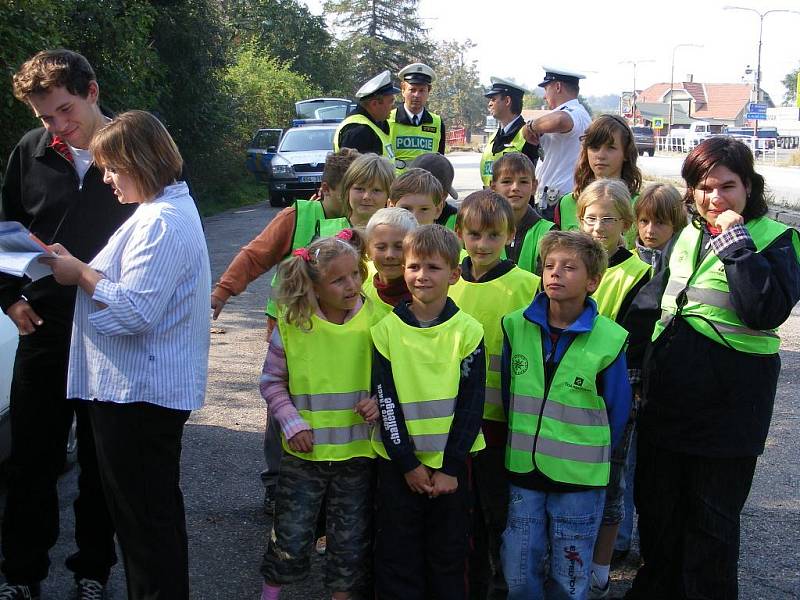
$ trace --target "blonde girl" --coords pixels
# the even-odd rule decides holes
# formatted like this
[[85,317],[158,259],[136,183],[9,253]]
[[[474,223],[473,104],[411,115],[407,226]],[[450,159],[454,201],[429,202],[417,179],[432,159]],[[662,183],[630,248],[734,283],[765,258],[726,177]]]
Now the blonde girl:
[[353,227],[365,227],[370,218],[377,210],[386,207],[395,172],[394,167],[388,159],[374,154],[367,154],[361,156],[354,161],[348,169],[342,181],[342,199],[345,216]]
[[261,600],[277,600],[282,586],[298,581],[308,574],[318,512],[326,497],[327,549],[325,581],[335,600],[350,599],[352,591],[364,585],[369,561],[372,496],[371,484],[374,453],[371,446],[368,422],[377,418],[377,406],[369,398],[372,347],[368,328],[374,323],[371,303],[365,303],[360,290],[366,272],[361,235],[347,228],[332,238],[323,238],[295,251],[279,266],[278,326],[273,333],[260,381],[260,390],[267,403],[270,417],[276,419],[281,429],[284,453],[277,485],[273,526],[261,570],[264,579]]
[[[576,203],[583,191],[594,181],[601,178],[619,179],[623,181],[628,190],[632,203],[636,203],[642,180],[641,173],[637,166],[638,155],[632,131],[623,118],[613,115],[602,115],[593,121],[583,136],[580,153],[575,172],[575,186],[572,192],[561,198],[555,214],[555,223],[563,230],[580,230],[580,223],[577,217]],[[628,246],[632,247],[636,232],[632,229],[626,240]]]

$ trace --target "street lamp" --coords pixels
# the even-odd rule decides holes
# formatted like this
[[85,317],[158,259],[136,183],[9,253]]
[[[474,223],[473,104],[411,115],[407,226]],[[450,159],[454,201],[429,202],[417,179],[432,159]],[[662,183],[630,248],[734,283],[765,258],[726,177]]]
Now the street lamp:
[[636,89],[636,68],[637,64],[645,63],[649,63],[656,62],[652,59],[646,59],[642,60],[630,60],[622,61],[618,64],[631,64],[633,67],[633,77],[632,100],[632,124],[635,125],[636,111],[636,100],[637,96]]
[[683,47],[690,47],[701,48],[704,46],[699,44],[683,43],[685,44],[679,44],[674,46],[672,52],[671,68],[670,87],[670,100],[669,107],[668,130],[668,135],[671,135],[672,124],[673,120],[673,106],[674,84],[674,72],[675,54],[677,49]]
[[[800,11],[787,9],[774,9],[768,10],[762,13],[753,8],[727,5],[723,7],[726,10],[738,10],[752,12],[759,16],[759,33],[757,59],[756,78],[756,87],[755,102],[761,102],[761,89],[760,85],[761,79],[761,63],[762,41],[763,26],[764,18],[769,14],[782,12],[785,13],[792,13],[800,15]],[[754,132],[757,137],[758,125],[758,120],[755,120]]]

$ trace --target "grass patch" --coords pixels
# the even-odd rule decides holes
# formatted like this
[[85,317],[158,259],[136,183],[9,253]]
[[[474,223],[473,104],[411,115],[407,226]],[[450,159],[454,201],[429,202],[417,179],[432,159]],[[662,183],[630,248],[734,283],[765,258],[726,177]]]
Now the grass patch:
[[258,183],[252,174],[246,171],[243,176],[233,178],[224,186],[219,186],[215,189],[211,189],[198,191],[197,201],[201,216],[208,217],[230,209],[257,203],[268,199],[268,189],[266,183]]

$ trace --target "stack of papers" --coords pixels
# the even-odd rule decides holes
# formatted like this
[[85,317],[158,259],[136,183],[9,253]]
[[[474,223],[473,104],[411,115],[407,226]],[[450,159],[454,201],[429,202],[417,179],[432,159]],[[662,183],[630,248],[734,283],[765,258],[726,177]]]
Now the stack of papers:
[[20,277],[27,276],[33,281],[53,274],[49,266],[39,263],[37,259],[42,256],[54,256],[39,239],[19,222],[8,221],[0,223],[0,272]]

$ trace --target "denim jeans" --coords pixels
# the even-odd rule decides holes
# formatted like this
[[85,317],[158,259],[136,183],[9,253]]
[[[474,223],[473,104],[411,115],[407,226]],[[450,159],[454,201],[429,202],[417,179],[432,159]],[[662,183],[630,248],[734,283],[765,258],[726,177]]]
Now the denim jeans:
[[509,589],[508,600],[585,598],[589,590],[592,554],[604,507],[605,489],[597,489],[568,493],[549,493],[526,489],[510,485],[508,525],[503,535],[501,553],[503,569]]

